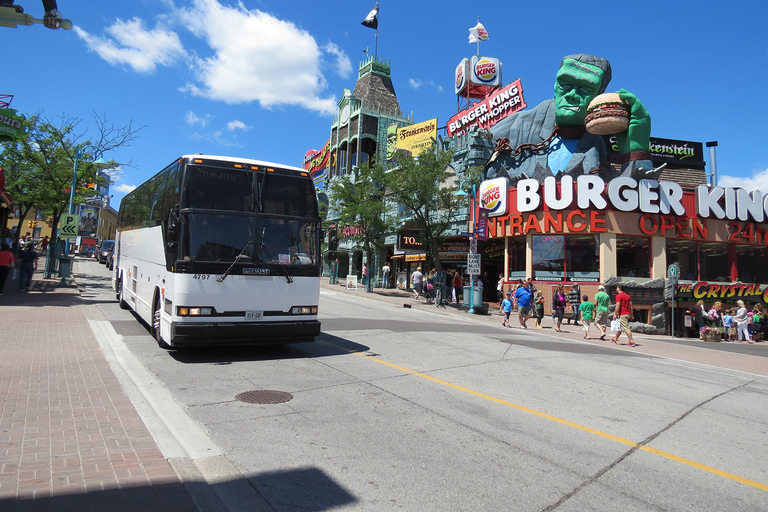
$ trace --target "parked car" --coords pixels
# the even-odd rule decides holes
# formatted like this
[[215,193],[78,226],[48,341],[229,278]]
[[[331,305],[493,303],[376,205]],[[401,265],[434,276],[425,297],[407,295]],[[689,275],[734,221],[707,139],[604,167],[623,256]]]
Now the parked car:
[[100,263],[107,264],[109,260],[109,257],[114,247],[114,240],[107,240],[102,242],[101,246],[98,253],[98,262]]
[[97,252],[95,248],[91,247],[87,247],[82,249],[81,249],[77,255],[82,258],[96,258],[97,256]]

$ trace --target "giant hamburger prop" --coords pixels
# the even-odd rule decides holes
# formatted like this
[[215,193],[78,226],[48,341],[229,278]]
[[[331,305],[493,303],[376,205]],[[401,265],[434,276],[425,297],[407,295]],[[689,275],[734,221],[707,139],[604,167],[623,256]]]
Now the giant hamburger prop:
[[585,120],[586,126],[586,130],[590,133],[597,135],[607,135],[619,133],[624,131],[628,128],[630,119],[630,112],[629,105],[616,93],[606,93],[597,96],[590,103],[587,109],[587,114]]

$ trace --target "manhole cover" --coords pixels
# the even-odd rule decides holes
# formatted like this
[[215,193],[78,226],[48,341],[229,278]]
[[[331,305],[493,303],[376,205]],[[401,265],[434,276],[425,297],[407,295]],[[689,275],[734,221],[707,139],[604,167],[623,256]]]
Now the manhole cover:
[[235,398],[240,401],[252,404],[277,404],[286,402],[292,399],[293,397],[290,393],[273,390],[256,390],[252,391],[249,391],[238,394]]

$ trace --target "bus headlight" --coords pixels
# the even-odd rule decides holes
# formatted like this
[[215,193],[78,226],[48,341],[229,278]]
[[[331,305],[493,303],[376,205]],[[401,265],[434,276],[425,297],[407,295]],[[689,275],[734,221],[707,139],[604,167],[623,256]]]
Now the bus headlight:
[[212,307],[177,307],[177,316],[210,316],[212,313]]
[[317,306],[293,306],[290,311],[292,315],[312,315],[317,314]]

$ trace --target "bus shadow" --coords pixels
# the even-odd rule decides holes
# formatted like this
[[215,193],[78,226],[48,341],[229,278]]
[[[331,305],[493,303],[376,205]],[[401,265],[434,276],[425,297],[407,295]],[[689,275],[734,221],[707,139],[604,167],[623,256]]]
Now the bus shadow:
[[368,351],[368,347],[337,336],[321,333],[314,342],[273,345],[198,347],[187,347],[169,351],[169,355],[179,362],[189,364],[230,364],[234,362],[329,357]]
[[55,489],[33,497],[11,495],[0,497],[0,510],[82,510],[194,510],[211,508],[216,510],[265,509],[276,511],[289,511],[320,512],[342,508],[360,501],[337,481],[319,467],[304,467],[271,472],[245,474],[242,478],[222,479],[212,482],[191,478],[182,483],[178,481],[137,485],[124,482],[120,485],[105,485],[102,489],[62,492]]

